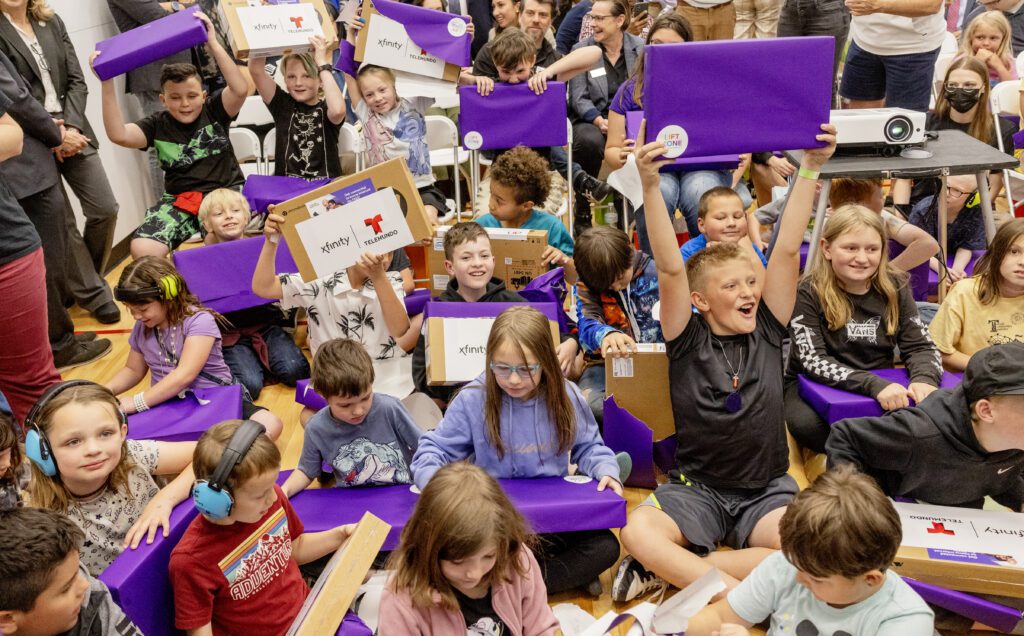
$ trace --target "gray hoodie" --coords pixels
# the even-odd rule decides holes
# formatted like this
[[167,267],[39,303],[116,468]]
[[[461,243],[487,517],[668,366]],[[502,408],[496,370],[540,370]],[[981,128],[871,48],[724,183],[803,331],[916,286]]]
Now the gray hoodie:
[[142,636],[142,633],[113,601],[109,590],[104,583],[90,576],[88,572],[84,567],[80,567],[80,572],[89,582],[89,587],[84,599],[78,621],[74,627],[59,636]]

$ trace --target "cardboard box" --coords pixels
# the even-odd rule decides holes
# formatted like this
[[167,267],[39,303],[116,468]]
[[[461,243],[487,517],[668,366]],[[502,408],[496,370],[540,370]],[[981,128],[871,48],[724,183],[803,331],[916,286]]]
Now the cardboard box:
[[[405,231],[409,233],[408,243],[429,238],[432,232],[430,223],[417,188],[403,158],[395,158],[358,173],[337,179],[326,185],[278,204],[273,211],[285,217],[281,230],[303,279],[307,282],[350,266],[354,261],[346,261],[340,253],[332,272],[317,274],[315,259],[310,256],[309,249],[321,250],[315,254],[320,257],[326,245],[330,252],[336,248],[347,254],[369,251],[383,252],[402,245],[391,246],[390,233]],[[315,241],[303,240],[303,231],[298,228],[305,222],[324,223],[318,218],[343,213],[344,207],[332,211],[332,206],[354,204],[386,188],[391,187],[408,228],[386,224],[389,219],[381,219],[381,214],[354,219],[344,236],[320,237]]]
[[[495,261],[494,275],[504,281],[507,289],[516,291],[522,289],[532,280],[549,270],[542,264],[541,257],[548,244],[547,231],[506,228],[485,228],[491,240],[491,246]],[[449,226],[440,226],[427,249],[427,266],[430,289],[436,292],[442,291],[447,287],[450,277],[444,267],[445,260],[443,240]]]
[[430,302],[427,308],[424,322],[426,371],[429,385],[456,385],[472,380],[485,370],[486,345],[493,322],[500,313],[509,307],[528,305],[545,313],[549,320],[553,342],[557,345],[559,341],[557,314],[558,308],[554,303],[460,303]]
[[894,561],[894,569],[901,575],[950,589],[973,593],[982,593],[1024,598],[1024,515],[1012,512],[969,509],[921,504],[895,503],[903,528],[903,541]]
[[313,51],[308,39],[315,36],[323,36],[333,49],[338,39],[335,25],[322,0],[294,0],[266,5],[262,0],[220,0],[218,8],[222,24],[226,26],[230,44],[236,58],[244,60],[250,57],[267,57],[292,53],[304,53]]
[[361,15],[365,22],[357,37],[354,59],[359,62],[373,64],[397,70],[452,82],[457,82],[461,72],[461,68],[427,52],[410,38],[405,26],[380,14],[374,7],[372,2],[363,2]]
[[668,369],[669,365],[665,345],[661,343],[638,343],[637,352],[628,358],[605,358],[606,394],[615,397],[616,404],[644,422],[654,433],[654,440],[658,441],[676,434],[675,425],[669,390]]

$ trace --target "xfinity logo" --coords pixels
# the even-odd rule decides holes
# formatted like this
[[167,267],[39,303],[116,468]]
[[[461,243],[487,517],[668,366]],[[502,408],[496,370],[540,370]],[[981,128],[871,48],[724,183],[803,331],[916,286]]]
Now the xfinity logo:
[[459,355],[473,355],[486,354],[486,347],[481,345],[473,346],[475,345],[463,345],[459,350]]
[[251,25],[252,29],[257,32],[272,31],[276,31],[278,28],[278,24],[274,23],[256,23]]
[[341,247],[346,247],[350,244],[351,237],[339,237],[337,240],[324,243],[321,247],[322,254],[330,254],[332,251]]
[[402,47],[402,42],[395,40],[390,40],[386,38],[378,38],[378,46],[386,48],[392,48],[397,51],[400,51]]

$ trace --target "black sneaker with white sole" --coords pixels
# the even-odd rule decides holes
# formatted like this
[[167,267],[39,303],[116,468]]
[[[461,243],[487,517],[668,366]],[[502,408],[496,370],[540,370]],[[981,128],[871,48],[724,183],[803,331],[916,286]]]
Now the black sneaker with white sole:
[[593,201],[602,201],[612,192],[612,188],[605,182],[596,178],[581,170],[575,173],[573,177],[573,188],[575,193],[581,196],[587,197]]
[[101,338],[87,342],[83,342],[77,339],[69,346],[54,354],[54,364],[60,372],[88,364],[108,354],[112,348],[111,340]]
[[648,592],[667,585],[665,581],[653,573],[647,570],[635,559],[631,555],[627,555],[620,564],[613,581],[611,593],[613,602],[626,602],[634,599]]

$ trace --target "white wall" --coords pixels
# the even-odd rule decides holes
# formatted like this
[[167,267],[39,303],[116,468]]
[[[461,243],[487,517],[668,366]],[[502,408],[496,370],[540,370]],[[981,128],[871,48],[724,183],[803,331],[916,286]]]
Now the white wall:
[[[141,222],[146,209],[150,206],[152,197],[149,182],[147,154],[141,151],[122,148],[111,143],[105,134],[102,119],[99,81],[89,69],[88,60],[96,43],[117,34],[118,30],[108,9],[106,0],[48,0],[49,5],[61,16],[67,28],[89,87],[87,114],[100,144],[100,153],[109,181],[120,207],[114,241],[119,242],[130,234]],[[126,120],[131,121],[141,115],[135,98],[124,93],[124,76],[114,80]],[[81,229],[83,223],[80,208],[76,199],[69,191]]]

